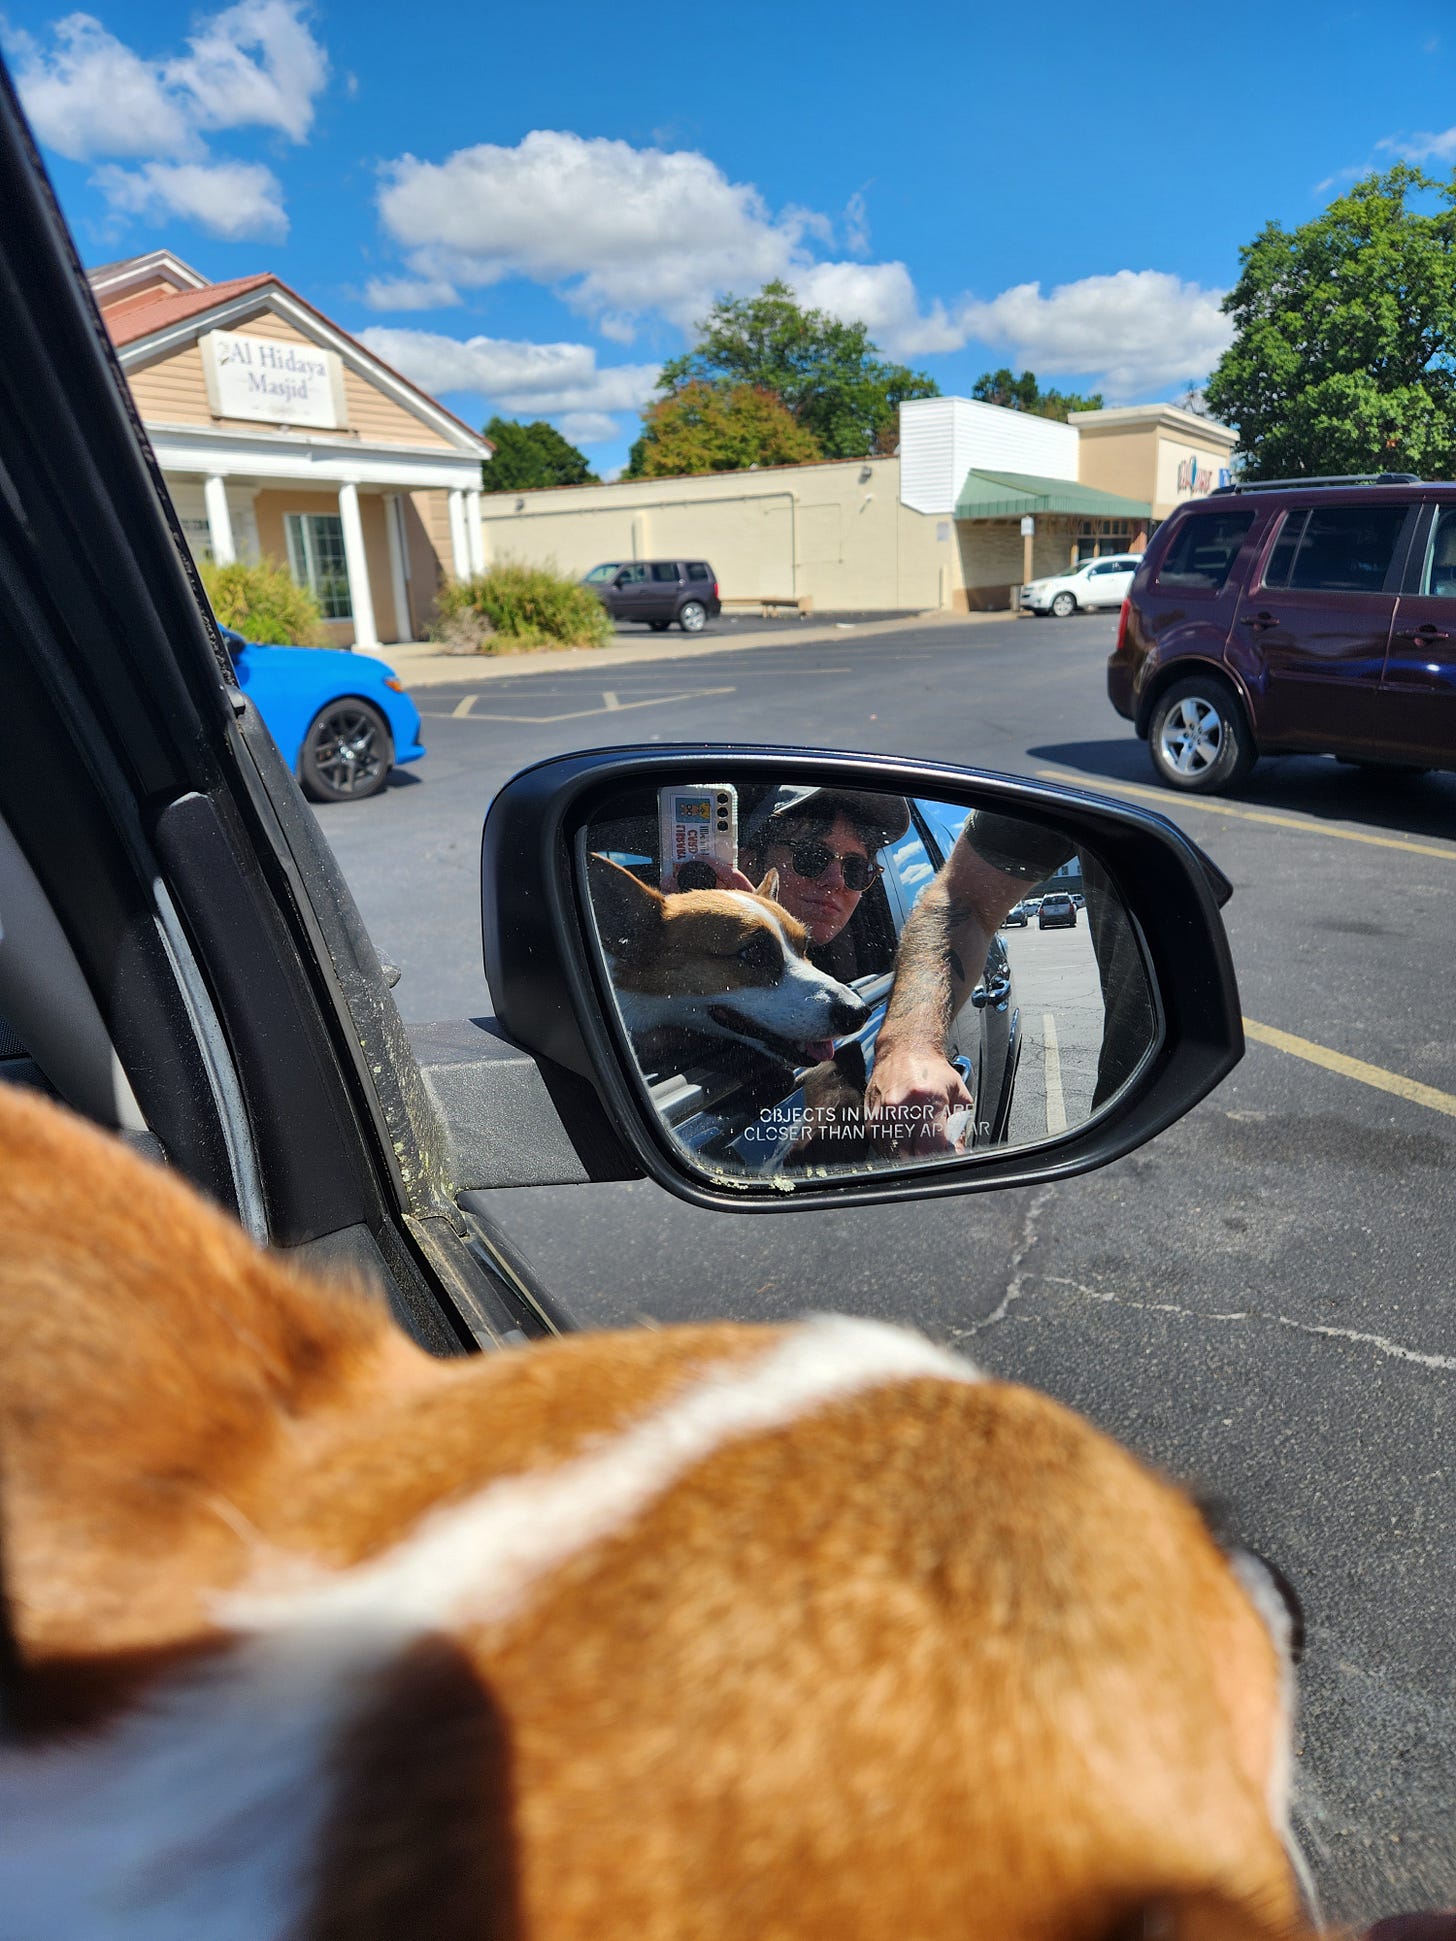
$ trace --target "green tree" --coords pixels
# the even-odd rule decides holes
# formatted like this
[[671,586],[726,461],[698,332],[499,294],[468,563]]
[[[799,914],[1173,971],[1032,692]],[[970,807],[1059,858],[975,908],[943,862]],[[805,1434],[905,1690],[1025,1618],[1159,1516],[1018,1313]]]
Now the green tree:
[[773,393],[817,443],[820,457],[845,458],[892,450],[898,437],[898,405],[902,400],[938,395],[938,385],[928,376],[882,360],[863,323],[845,323],[821,311],[801,307],[786,283],[776,279],[751,298],[724,298],[713,307],[692,350],[664,365],[657,388],[668,397],[697,382],[726,390],[746,386]]
[[547,422],[540,420],[524,423],[494,416],[484,428],[484,436],[495,446],[494,456],[482,464],[483,487],[486,492],[517,491],[546,487],[600,482],[583,454]]
[[[1242,274],[1222,306],[1235,322],[1235,337],[1205,389],[1208,408],[1238,430],[1248,478],[1404,470],[1435,477],[1449,476],[1456,459],[1456,175],[1444,185],[1406,164],[1361,180],[1312,221],[1290,232],[1271,222],[1241,253]],[[1436,194],[1436,208],[1411,208],[1412,198]]]
[[693,379],[643,412],[644,430],[630,451],[625,478],[682,476],[763,466],[811,462],[824,456],[817,440],[770,390],[746,384],[724,387]]
[[1034,373],[1028,370],[1017,375],[1005,366],[994,372],[983,373],[971,386],[971,396],[978,400],[1064,422],[1073,411],[1093,411],[1102,409],[1104,401],[1100,392],[1086,395],[1039,389]]

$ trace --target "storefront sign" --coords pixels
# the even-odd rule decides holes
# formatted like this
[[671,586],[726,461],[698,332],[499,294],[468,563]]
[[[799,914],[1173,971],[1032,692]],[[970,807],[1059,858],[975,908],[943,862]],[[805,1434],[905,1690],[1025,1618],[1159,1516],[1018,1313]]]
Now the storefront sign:
[[1216,474],[1215,469],[1195,456],[1180,461],[1177,472],[1176,490],[1180,495],[1203,496],[1212,492],[1216,484],[1225,481],[1225,475],[1221,473]]
[[200,339],[210,407],[217,417],[338,428],[345,423],[342,371],[337,354],[300,341],[290,341],[215,330]]

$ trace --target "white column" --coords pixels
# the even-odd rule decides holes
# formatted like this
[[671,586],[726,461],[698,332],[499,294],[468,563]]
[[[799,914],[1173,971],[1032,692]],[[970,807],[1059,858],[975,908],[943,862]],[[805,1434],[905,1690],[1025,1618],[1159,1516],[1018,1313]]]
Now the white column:
[[471,568],[465,508],[465,493],[462,489],[456,488],[449,491],[449,512],[452,554],[452,570],[455,578],[459,580],[469,579]]
[[467,535],[472,574],[478,576],[485,572],[485,562],[481,507],[482,492],[473,488],[466,493]]
[[368,571],[368,563],[360,514],[357,483],[350,481],[339,487],[339,504],[354,626],[354,647],[364,651],[377,651],[380,645],[376,631]]
[[411,637],[412,629],[408,593],[409,576],[403,524],[404,513],[403,494],[391,493],[385,497],[386,524],[389,542],[396,633],[397,641],[408,641]]
[[204,502],[209,531],[209,540],[214,560],[219,565],[231,564],[236,557],[229,506],[227,500],[225,479],[218,475],[209,475],[204,482]]

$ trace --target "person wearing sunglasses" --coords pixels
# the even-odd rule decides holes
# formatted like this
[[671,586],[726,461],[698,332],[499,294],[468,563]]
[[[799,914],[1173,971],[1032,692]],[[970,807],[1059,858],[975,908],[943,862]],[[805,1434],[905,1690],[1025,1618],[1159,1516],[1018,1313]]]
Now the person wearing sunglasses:
[[835,975],[850,979],[876,966],[860,961],[864,954],[855,922],[865,898],[884,872],[879,852],[906,834],[911,818],[903,798],[872,793],[781,787],[748,818],[740,844],[744,868],[758,881],[771,869],[778,872],[777,901],[807,929],[811,961]]
[[778,873],[777,902],[807,929],[811,962],[846,981],[872,970],[890,969],[894,946],[885,962],[868,962],[875,953],[874,940],[857,934],[864,926],[855,924],[865,898],[885,871],[878,852],[907,834],[911,814],[903,798],[866,792],[783,786],[748,808],[740,836],[740,867],[713,866],[721,887],[751,890],[772,869]]

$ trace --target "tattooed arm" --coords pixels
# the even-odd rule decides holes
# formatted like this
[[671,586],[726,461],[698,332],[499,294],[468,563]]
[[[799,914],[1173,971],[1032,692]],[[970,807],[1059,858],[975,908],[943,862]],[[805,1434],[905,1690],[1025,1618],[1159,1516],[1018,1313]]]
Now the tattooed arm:
[[966,1139],[948,1136],[948,1115],[975,1104],[965,1083],[945,1054],[948,1030],[980,977],[993,936],[1002,919],[1033,882],[1043,879],[1072,853],[1072,845],[1059,836],[1010,819],[977,813],[971,817],[938,875],[922,894],[901,936],[892,995],[876,1047],[874,1068],[866,1094],[868,1117],[899,1149],[918,1152],[962,1150]]

